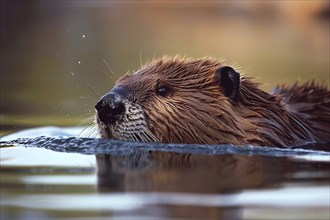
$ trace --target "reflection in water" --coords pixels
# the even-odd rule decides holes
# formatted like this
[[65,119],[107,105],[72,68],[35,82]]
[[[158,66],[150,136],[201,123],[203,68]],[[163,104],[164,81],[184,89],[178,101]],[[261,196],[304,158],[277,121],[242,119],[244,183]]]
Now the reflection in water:
[[[203,155],[181,154],[166,152],[142,152],[125,156],[97,155],[98,181],[98,189],[100,193],[127,192],[151,192],[174,193],[191,193],[216,195],[223,194],[223,201],[218,201],[218,204],[231,204],[231,201],[226,201],[227,197],[224,195],[238,194],[243,190],[252,189],[279,188],[288,183],[306,183],[315,181],[328,183],[330,163],[295,161],[285,157],[253,156],[228,154],[224,155]],[[242,207],[232,205],[220,207],[203,205],[202,200],[199,206],[179,205],[180,206],[169,205],[155,212],[165,212],[170,217],[234,219],[241,219],[242,215]],[[149,214],[155,214],[152,206],[143,210]],[[304,173],[305,179],[301,176],[298,178],[300,172]],[[317,176],[313,177],[316,171],[320,174]],[[274,201],[274,203],[281,203],[281,201]]]
[[44,218],[61,218],[65,216],[73,216],[79,219],[83,217],[115,219],[119,217],[130,219],[134,218],[173,218],[249,219],[282,218],[285,211],[291,211],[285,217],[298,219],[327,219],[329,202],[329,152],[297,149],[279,149],[263,147],[220,145],[184,145],[129,142],[111,140],[84,138],[36,137],[18,139],[10,141],[0,140],[0,146],[17,145],[26,147],[9,147],[1,148],[0,170],[1,178],[1,218],[17,218],[21,216],[33,218],[40,216]]

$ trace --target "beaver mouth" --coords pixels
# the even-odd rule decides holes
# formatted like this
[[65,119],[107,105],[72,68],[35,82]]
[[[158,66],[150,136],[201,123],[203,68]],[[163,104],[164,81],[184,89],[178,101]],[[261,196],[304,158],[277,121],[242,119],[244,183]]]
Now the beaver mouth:
[[[107,138],[128,141],[156,142],[159,142],[152,132],[149,130],[143,109],[140,105],[133,103],[126,102],[123,106],[114,110],[109,107],[104,108],[103,111],[98,110],[96,114],[96,123],[98,127],[99,132],[102,138]],[[108,111],[108,114],[104,113]]]

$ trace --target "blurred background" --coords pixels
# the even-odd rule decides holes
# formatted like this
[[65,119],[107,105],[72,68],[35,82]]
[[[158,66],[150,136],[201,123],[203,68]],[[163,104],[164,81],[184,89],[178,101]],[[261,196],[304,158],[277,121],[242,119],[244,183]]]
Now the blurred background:
[[223,60],[228,64],[239,68],[244,75],[255,77],[258,82],[262,83],[262,88],[269,92],[277,84],[298,81],[303,82],[313,78],[329,86],[329,1],[222,1],[218,2],[190,1],[181,2],[169,1],[145,1],[141,2],[129,1],[44,1],[40,0],[20,1],[11,1],[1,0],[1,126],[2,130],[38,125],[77,125],[94,112],[94,105],[100,96],[111,89],[116,79],[128,71],[138,70],[143,62],[165,55],[179,55],[196,58],[210,56]]

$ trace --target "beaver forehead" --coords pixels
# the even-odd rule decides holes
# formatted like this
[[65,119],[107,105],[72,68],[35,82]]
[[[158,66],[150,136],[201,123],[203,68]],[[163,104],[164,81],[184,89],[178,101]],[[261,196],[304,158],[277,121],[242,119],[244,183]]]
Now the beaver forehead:
[[123,77],[117,81],[116,86],[123,86],[130,89],[131,90],[148,90],[153,88],[156,87],[160,80],[161,82],[162,78],[163,77],[152,74],[141,74],[141,70],[131,74],[127,75]]
[[220,63],[215,60],[209,59],[205,59],[187,60],[176,58],[178,59],[168,59],[170,60],[162,59],[154,62],[147,65],[140,70],[134,73],[134,75],[141,75],[139,76],[148,75],[159,75],[165,78],[174,78],[186,76],[199,75],[206,72],[213,70],[215,68],[220,66]]
[[131,74],[125,76],[118,80],[117,85],[125,86],[130,87],[135,87],[139,90],[142,86],[145,89],[151,89],[157,86],[162,85],[173,85],[181,87],[189,86],[193,86],[200,87],[197,85],[214,82],[215,77],[216,77],[214,73],[216,68],[218,68],[222,65],[220,63],[214,60],[209,59],[189,60],[183,60],[175,59],[173,60],[160,60],[147,65],[141,69]]

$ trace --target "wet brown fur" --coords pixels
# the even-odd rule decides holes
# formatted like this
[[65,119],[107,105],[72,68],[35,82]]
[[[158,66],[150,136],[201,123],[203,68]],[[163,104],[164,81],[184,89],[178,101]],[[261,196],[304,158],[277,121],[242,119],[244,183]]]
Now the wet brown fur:
[[[296,84],[291,87],[281,86],[276,88],[272,95],[259,89],[257,84],[250,79],[241,76],[240,91],[240,97],[238,101],[234,101],[223,95],[219,76],[214,72],[223,65],[216,60],[207,58],[194,60],[175,58],[165,58],[152,62],[133,74],[126,75],[116,82],[116,86],[126,86],[134,93],[134,103],[141,105],[144,110],[148,126],[159,142],[170,143],[230,144],[241,145],[251,144],[261,146],[284,147],[299,145],[316,142],[330,142],[330,138],[328,134],[330,121],[330,93],[328,89],[313,82],[307,83],[300,86]],[[166,86],[170,89],[170,93],[167,97],[158,96],[155,91],[162,86]]]

